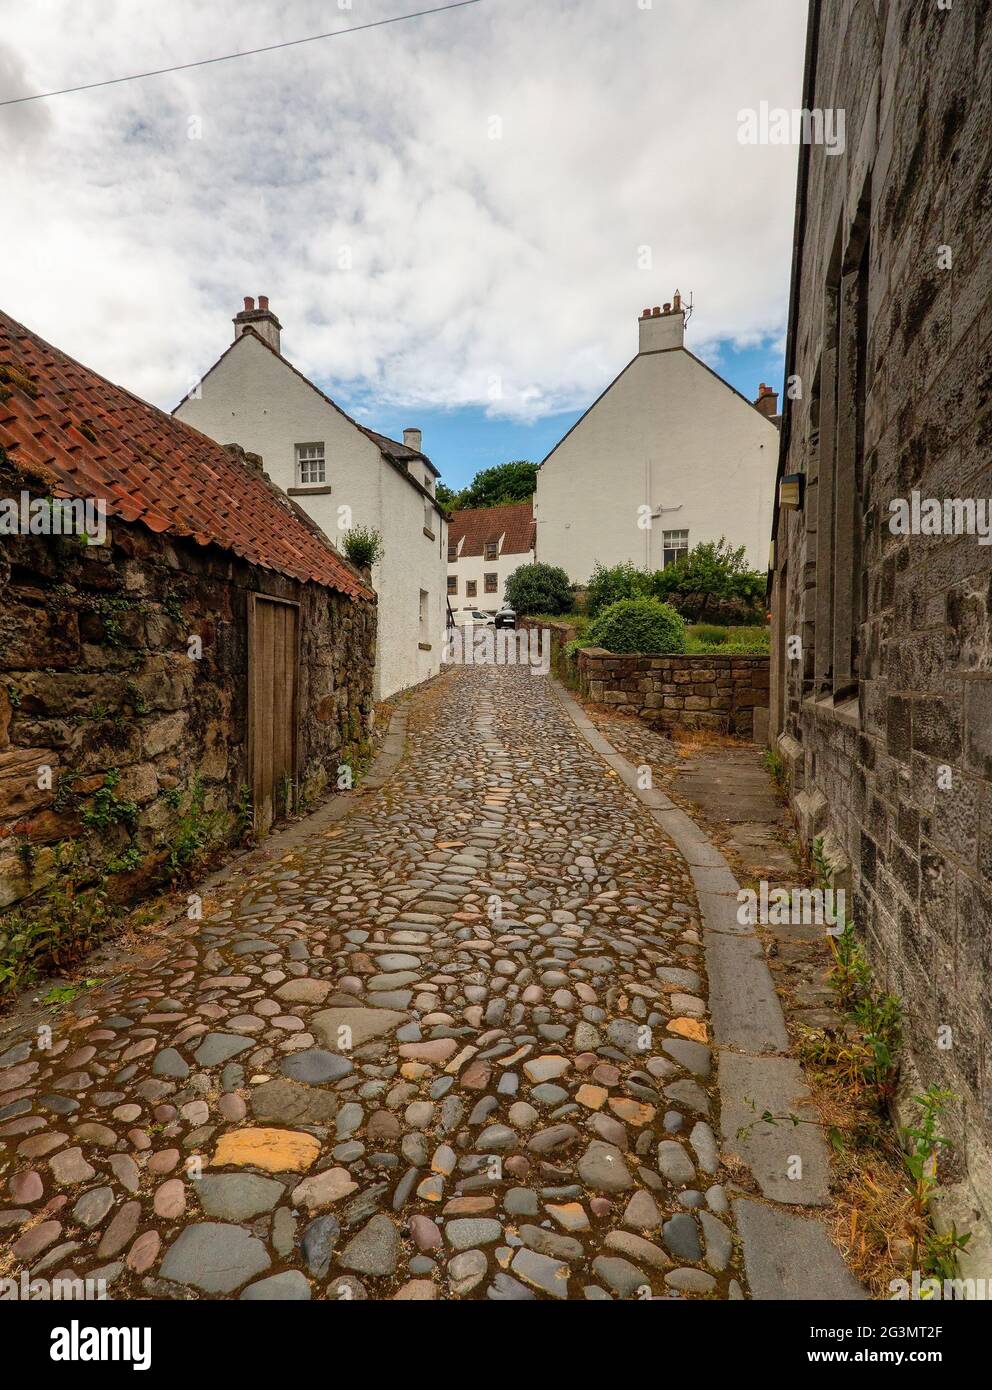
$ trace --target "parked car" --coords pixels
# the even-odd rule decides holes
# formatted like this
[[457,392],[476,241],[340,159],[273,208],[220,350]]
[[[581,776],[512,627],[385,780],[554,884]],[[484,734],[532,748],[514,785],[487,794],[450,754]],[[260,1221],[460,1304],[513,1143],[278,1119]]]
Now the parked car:
[[494,616],[476,609],[463,609],[453,613],[453,626],[490,626],[494,624]]
[[494,621],[494,625],[497,629],[504,628],[515,628],[517,617],[515,610],[508,606],[505,606],[495,614]]

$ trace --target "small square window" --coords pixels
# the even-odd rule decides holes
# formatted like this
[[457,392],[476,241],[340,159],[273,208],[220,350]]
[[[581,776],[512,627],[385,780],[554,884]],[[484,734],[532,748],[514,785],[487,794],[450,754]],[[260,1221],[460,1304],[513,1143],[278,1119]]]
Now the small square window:
[[456,575],[449,575],[447,578],[447,593],[450,595],[456,595],[458,591],[458,579]]
[[299,486],[318,485],[326,482],[324,442],[300,444],[295,445],[296,455],[297,481]]
[[466,581],[466,597],[472,598],[477,596],[477,581],[473,580],[470,581]]
[[494,573],[488,573],[484,575],[484,592],[487,594],[495,594],[498,590],[498,575]]

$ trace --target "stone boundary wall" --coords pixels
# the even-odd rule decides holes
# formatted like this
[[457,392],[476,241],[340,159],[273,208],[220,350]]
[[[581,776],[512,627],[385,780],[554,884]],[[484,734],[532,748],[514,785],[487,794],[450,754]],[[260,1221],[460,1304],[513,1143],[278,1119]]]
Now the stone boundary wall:
[[[212,826],[211,840],[231,842],[243,831],[243,796],[247,784],[248,596],[255,592],[300,603],[298,804],[313,804],[335,779],[338,764],[362,758],[370,732],[376,607],[248,564],[223,552],[115,521],[103,546],[81,546],[73,539],[19,536],[6,539],[0,552],[0,912],[33,899],[56,879],[70,857],[74,882],[87,886],[108,873],[107,890],[117,901],[130,902],[163,877],[171,851],[183,842],[195,787],[202,787],[202,811]],[[202,639],[202,660],[188,658],[189,636]]]
[[593,703],[609,706],[637,715],[646,722],[664,728],[698,728],[753,738],[755,709],[768,707],[769,657],[764,655],[686,655],[639,653],[618,655],[592,646],[578,651],[578,689],[583,697]]

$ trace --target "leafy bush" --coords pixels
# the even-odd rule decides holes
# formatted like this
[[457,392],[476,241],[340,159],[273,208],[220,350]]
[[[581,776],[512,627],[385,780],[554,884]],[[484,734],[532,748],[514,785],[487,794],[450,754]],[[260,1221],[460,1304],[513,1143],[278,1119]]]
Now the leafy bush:
[[767,576],[747,566],[745,546],[733,550],[722,536],[719,542],[701,542],[679,560],[651,577],[651,592],[657,598],[670,601],[687,621],[700,621],[709,616],[735,616],[740,620],[755,619],[762,610]]
[[630,561],[605,568],[597,561],[587,586],[585,605],[588,614],[594,617],[605,608],[624,599],[632,599],[651,596],[652,577],[634,566]]
[[588,628],[588,637],[594,644],[616,653],[647,652],[682,653],[685,649],[685,627],[682,619],[673,608],[650,598],[637,598],[620,601],[603,610]]
[[505,602],[520,615],[539,613],[558,615],[570,611],[572,603],[572,593],[569,578],[563,569],[539,563],[520,566],[508,577],[505,584]]
[[378,531],[371,527],[359,526],[349,530],[345,536],[344,547],[348,559],[359,568],[370,568],[382,558],[383,554],[382,536]]

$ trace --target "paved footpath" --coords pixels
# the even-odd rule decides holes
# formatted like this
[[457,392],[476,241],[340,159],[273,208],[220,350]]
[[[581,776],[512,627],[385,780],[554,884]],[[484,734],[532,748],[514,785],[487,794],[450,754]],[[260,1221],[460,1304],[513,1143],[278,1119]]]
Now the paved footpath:
[[161,944],[141,953],[54,1020],[50,1047],[29,1018],[0,1042],[0,1276],[105,1278],[111,1297],[607,1299],[657,1297],[741,1297],[728,1201],[720,1182],[699,921],[688,866],[648,813],[580,736],[546,680],[523,669],[457,669],[411,699],[406,756],[392,779],[329,829],[316,828],[278,860],[229,875],[199,921],[181,921]]

